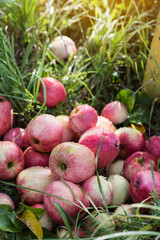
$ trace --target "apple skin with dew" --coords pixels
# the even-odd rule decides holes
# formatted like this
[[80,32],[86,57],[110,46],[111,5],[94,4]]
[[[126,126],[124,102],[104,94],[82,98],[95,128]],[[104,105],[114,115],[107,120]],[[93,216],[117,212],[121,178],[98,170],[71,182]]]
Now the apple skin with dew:
[[[140,203],[146,199],[145,203],[146,202],[150,202],[153,199],[151,195],[154,191],[154,185],[152,175],[152,171],[150,170],[143,170],[145,171],[141,171],[133,175],[133,176],[130,182],[130,192],[133,202],[138,203]],[[160,173],[153,171],[155,183],[156,188],[159,198],[160,196]]]
[[8,195],[4,193],[0,193],[0,206],[2,204],[6,204],[11,206],[12,210],[16,209],[15,208],[15,205],[11,197]]
[[21,199],[23,200],[25,204],[32,205],[42,203],[43,199],[43,193],[47,187],[51,182],[55,180],[55,179],[50,170],[48,167],[35,166],[33,167],[27,168],[20,172],[17,177],[16,180],[16,184],[22,187],[24,187],[40,191],[42,192],[38,192],[31,190],[22,188],[18,188],[19,191],[21,195]]
[[[100,190],[98,183],[97,176],[95,175],[93,175],[82,183],[82,187],[89,196],[93,202],[97,207],[104,207],[103,199]],[[109,182],[105,177],[100,175],[99,177],[104,194],[107,206],[108,205],[109,205],[112,199],[113,195],[113,187],[112,183]]]
[[62,138],[63,127],[61,122],[54,116],[50,114],[43,114],[39,116],[38,116],[32,120],[31,121],[28,125],[26,129],[27,138],[31,145],[34,149],[40,152],[51,152],[53,148],[59,144],[61,142]]
[[59,36],[54,39],[50,44],[50,48],[53,53],[60,61],[65,60],[67,60],[71,55],[72,54],[77,55],[77,50],[75,42],[70,38],[68,36],[62,35],[64,36]]
[[20,147],[14,143],[10,141],[0,141],[0,179],[3,180],[7,180],[15,178],[24,168],[25,164],[24,157],[24,155]]
[[149,139],[145,141],[145,147],[144,149],[155,157],[157,163],[158,161],[158,160],[160,157],[160,136],[153,135],[153,136],[149,138]]
[[117,129],[115,133],[119,139],[120,141],[120,148],[119,157],[123,158],[121,159],[126,159],[128,156],[137,151],[143,151],[144,149],[145,140],[143,134],[139,131],[135,129],[128,127],[122,127],[118,129]]
[[97,123],[95,127],[98,127],[104,129],[109,130],[113,133],[117,130],[113,123],[108,119],[102,116],[98,116],[98,118]]
[[95,173],[96,166],[96,162],[94,154],[89,148],[78,143],[72,142],[64,142],[55,147],[50,154],[49,163],[49,167],[55,178],[59,179],[64,178],[62,179],[67,180],[75,183],[79,183],[85,180],[91,176]]
[[50,154],[48,153],[39,152],[35,150],[30,146],[31,147],[29,147],[24,151],[24,155],[25,165],[26,168],[34,166],[40,166],[47,167],[49,164],[49,158]]
[[123,204],[127,202],[130,196],[129,185],[129,184],[128,180],[124,177],[120,175],[116,174],[118,175],[111,175],[108,177],[108,181],[112,184],[113,188],[113,195],[110,205],[116,205]]
[[75,133],[80,134],[84,133],[84,132],[90,128],[95,127],[98,119],[98,115],[96,110],[91,106],[87,104],[83,104],[74,108],[71,112],[69,116],[69,125],[70,127]]
[[117,157],[119,152],[119,144],[120,146],[119,138],[113,133],[108,130],[103,129],[95,127],[96,128],[91,128],[82,134],[79,140],[79,143],[86,146],[94,153],[95,157],[96,157],[101,141],[102,141],[101,147],[99,152],[97,166],[98,169],[103,168],[105,167]]
[[16,143],[21,149],[25,149],[30,146],[30,144],[27,138],[25,129],[18,127],[14,128],[13,128],[6,132],[3,138],[3,141],[11,141]]
[[53,220],[49,215],[45,209],[43,204],[35,204],[30,207],[44,209],[45,211],[45,212],[42,218],[39,219],[39,220],[41,227],[48,229],[50,231],[51,231],[54,225],[54,221]]
[[14,120],[13,107],[10,101],[6,98],[2,96],[0,96],[0,114],[1,118],[0,125],[0,137],[1,137],[10,129],[11,129],[12,126],[14,122]]
[[153,170],[156,171],[157,166],[155,158],[150,154],[146,152],[137,151],[129,156],[124,162],[123,171],[125,177],[130,181],[134,174],[135,174],[140,171],[145,170],[150,170],[151,168],[151,163],[149,162],[152,162]]
[[[46,101],[45,105],[50,108],[56,107],[56,105],[60,102],[61,102],[65,103],[67,98],[67,94],[65,88],[63,84],[54,78],[50,77],[43,77],[42,79],[44,84],[46,88]],[[42,82],[40,83],[40,87],[37,99],[38,99],[39,102],[43,103],[44,101],[44,88]]]
[[[53,220],[53,221],[59,225],[64,225],[64,223],[63,219],[61,215],[56,207],[55,203],[59,204],[68,215],[73,219],[77,217],[77,215],[81,209],[81,207],[82,207],[77,199],[78,198],[86,207],[90,207],[90,203],[88,199],[82,191],[79,185],[71,182],[70,181],[66,181],[64,182],[60,180],[56,180],[56,181],[50,183],[45,191],[47,194],[44,194],[43,198],[43,202],[45,209],[46,209]],[[73,195],[72,190],[77,197],[77,198]],[[52,194],[55,196],[48,195],[48,194]],[[68,218],[68,220],[71,225],[71,222]]]
[[77,138],[77,134],[74,132],[72,130],[69,125],[69,116],[65,115],[59,115],[55,117],[62,123],[63,127],[63,131],[62,138],[61,142],[68,142],[75,141]]
[[114,101],[109,103],[102,109],[101,114],[102,116],[107,118],[108,119],[114,123],[112,124],[120,124],[124,122],[127,118],[128,117],[128,113],[127,109],[124,104],[118,101]]

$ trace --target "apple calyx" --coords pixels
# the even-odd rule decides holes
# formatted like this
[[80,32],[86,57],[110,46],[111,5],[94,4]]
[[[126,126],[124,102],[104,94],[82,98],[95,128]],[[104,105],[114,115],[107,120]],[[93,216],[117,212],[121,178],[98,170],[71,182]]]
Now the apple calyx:
[[138,189],[141,183],[141,180],[139,179],[138,178],[135,182],[136,191],[138,191]]
[[60,165],[60,169],[63,171],[65,171],[67,168],[67,164],[65,163],[61,163]]
[[14,165],[14,162],[11,161],[7,163],[7,169],[11,169]]
[[39,145],[40,143],[38,139],[33,139],[33,143]]
[[135,157],[135,161],[142,166],[145,162],[145,158],[143,157],[139,158],[141,157],[137,157],[136,159]]
[[0,102],[3,102],[4,100],[4,98],[3,100],[0,96]]

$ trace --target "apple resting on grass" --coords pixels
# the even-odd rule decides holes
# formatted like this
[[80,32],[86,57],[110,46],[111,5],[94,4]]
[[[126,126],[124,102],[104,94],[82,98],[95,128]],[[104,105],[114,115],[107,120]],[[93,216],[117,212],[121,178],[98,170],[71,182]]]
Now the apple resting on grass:
[[[135,203],[139,203],[147,199],[145,202],[149,202],[154,198],[150,195],[154,192],[154,185],[152,175],[152,171],[150,170],[145,170],[139,172],[134,175],[133,176],[130,183],[130,192],[132,199]],[[156,188],[159,198],[160,196],[160,173],[153,171],[155,183]]]
[[95,127],[96,124],[98,119],[98,115],[96,110],[91,106],[86,104],[85,104],[75,107],[71,112],[69,118],[69,125],[72,130],[76,133],[81,134],[90,128]]
[[[62,226],[58,228],[57,231],[57,238],[60,239],[66,239],[70,238],[70,235],[66,227],[64,226]],[[73,237],[77,239],[85,237],[85,233],[84,233],[79,227],[75,229],[74,227],[71,231],[73,235]]]
[[116,224],[117,227],[118,225],[119,229],[122,225],[123,227],[122,223],[127,223],[131,222],[130,218],[128,217],[134,216],[132,215],[136,214],[136,207],[135,209],[134,204],[122,204],[122,205],[116,208],[113,215],[114,220]]
[[64,142],[55,147],[52,151],[50,155],[49,162],[49,167],[55,178],[67,180],[75,183],[79,183],[85,180],[94,174],[96,167],[96,162],[95,157],[92,151],[88,148],[78,143],[70,142]]
[[101,141],[102,141],[101,147],[99,152],[98,159],[97,167],[98,169],[106,167],[106,166],[116,158],[119,152],[119,144],[120,146],[119,138],[113,133],[108,130],[103,129],[95,127],[96,128],[91,128],[82,134],[79,140],[79,143],[88,147],[94,154],[96,157]]
[[14,178],[24,169],[25,163],[24,159],[24,155],[20,147],[14,143],[10,141],[0,141],[0,179],[5,180],[13,179]]
[[73,141],[77,139],[77,134],[74,132],[72,130],[69,125],[69,116],[65,115],[58,115],[56,118],[62,123],[63,127],[63,131],[62,138],[61,142],[68,142]]
[[[51,77],[43,77],[42,79],[46,88],[46,101],[45,105],[50,108],[52,108],[56,106],[59,102],[61,102],[65,103],[66,101],[66,96],[67,94],[63,84],[57,80]],[[39,102],[43,103],[44,101],[44,87],[41,81],[40,85],[40,89],[38,94],[38,98],[37,98]]]
[[146,152],[143,152],[139,151],[132,154],[124,161],[123,172],[125,177],[130,181],[133,175],[138,172],[144,170],[150,170],[151,168],[151,163],[149,162],[152,162],[153,170],[157,171],[156,170],[156,161],[154,157],[150,154]]
[[116,131],[116,127],[114,125],[110,120],[102,116],[98,116],[98,120],[96,126],[94,127],[100,127],[98,128],[109,130],[113,133]]
[[63,127],[62,124],[57,118],[50,114],[43,114],[39,116],[38,116],[32,120],[31,121],[28,125],[26,129],[27,138],[31,145],[34,149],[40,152],[48,152],[52,151],[52,149],[60,143],[62,138]]
[[[53,220],[49,215],[46,210],[45,211],[45,212],[42,218],[39,220],[41,227],[48,229],[50,232],[52,229],[54,224]],[[30,207],[45,209],[44,207],[44,205],[42,204],[35,204]]]
[[110,205],[116,205],[123,204],[127,202],[130,196],[129,185],[129,184],[128,180],[124,177],[120,175],[110,175],[108,178],[108,182],[110,182],[112,184],[113,188],[113,195]]
[[139,131],[135,129],[128,127],[122,127],[118,129],[117,129],[115,133],[119,138],[120,142],[120,148],[119,157],[123,158],[124,159],[133,153],[137,151],[142,151],[144,150],[144,146],[145,140],[143,134]]
[[11,141],[16,143],[20,148],[25,149],[28,147],[29,147],[30,144],[27,138],[25,129],[17,127],[15,128],[13,128],[6,132],[6,133],[3,138],[3,141]]
[[39,203],[42,203],[43,199],[43,193],[47,187],[51,182],[55,180],[55,179],[51,173],[50,169],[47,167],[34,166],[34,167],[27,168],[20,172],[17,177],[16,180],[16,184],[22,187],[33,189],[42,192],[37,192],[32,190],[21,188],[19,187],[18,189],[21,195],[21,199],[25,202],[24,203],[31,205]]
[[72,54],[77,55],[77,49],[75,43],[72,39],[68,37],[63,35],[64,36],[60,36],[56,37],[52,42],[51,41],[50,48],[53,53],[60,61],[68,59],[71,55]]
[[[44,194],[43,201],[44,206],[46,210],[47,210],[51,217],[56,223],[60,225],[64,225],[64,222],[62,217],[58,210],[58,205],[60,205],[67,214],[73,219],[75,219],[80,210],[82,211],[83,210],[84,212],[83,208],[77,199],[78,198],[85,206],[85,207],[89,207],[90,203],[88,199],[84,193],[82,191],[78,184],[73,183],[69,181],[65,181],[65,182],[58,180],[57,181],[51,182],[45,191],[47,193],[55,195],[53,196],[46,194]],[[77,197],[77,198],[72,194],[72,190]],[[68,219],[68,220],[71,225],[71,222],[69,218]]]
[[30,146],[31,147],[29,147],[24,151],[24,155],[25,165],[26,168],[34,166],[40,166],[47,167],[49,164],[49,158],[50,154],[48,153],[39,152],[35,150]]
[[2,96],[0,96],[0,137],[1,137],[10,129],[14,122],[14,117],[13,112],[12,114],[13,108],[11,102],[6,98]]
[[128,112],[127,109],[124,104],[118,101],[114,101],[109,103],[102,109],[101,114],[102,116],[108,118],[109,120],[113,122],[113,124],[118,124],[122,123],[126,120],[128,116]]
[[149,139],[145,141],[145,151],[149,152],[151,154],[155,157],[157,163],[158,161],[158,160],[160,157],[160,136],[157,136],[155,135],[149,138]]
[[12,210],[14,210],[15,206],[15,205],[11,197],[8,195],[4,193],[0,193],[0,206],[2,204],[6,204],[11,206]]
[[[93,175],[82,183],[82,187],[89,196],[93,202],[97,207],[104,207],[104,205],[102,195],[100,191],[100,187],[98,183],[98,180],[96,175]],[[109,182],[105,177],[100,175],[99,177],[103,191],[105,198],[107,206],[108,205],[109,205],[112,199],[113,195],[113,187],[112,183]]]

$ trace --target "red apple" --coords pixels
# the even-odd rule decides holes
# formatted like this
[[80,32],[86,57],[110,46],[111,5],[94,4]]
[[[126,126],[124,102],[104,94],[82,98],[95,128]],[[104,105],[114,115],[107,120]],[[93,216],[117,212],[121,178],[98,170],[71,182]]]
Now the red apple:
[[[50,232],[52,229],[54,224],[53,220],[49,215],[46,210],[45,211],[45,213],[41,219],[39,220],[41,227],[48,229]],[[46,209],[44,207],[44,205],[42,204],[35,204],[30,207],[33,207],[35,208]]]
[[47,167],[49,164],[49,158],[50,154],[49,153],[45,153],[39,152],[35,150],[30,146],[31,147],[29,147],[24,151],[24,155],[25,165],[26,168],[34,166],[40,166]]
[[1,119],[0,124],[0,137],[2,137],[12,126],[14,122],[13,107],[10,101],[6,98],[2,96],[0,96],[0,121]]
[[15,206],[15,205],[11,197],[8,195],[4,193],[0,193],[0,205],[3,204],[5,204],[10,205],[13,210],[14,210]]
[[96,110],[91,106],[86,104],[85,104],[75,107],[71,112],[69,118],[69,125],[72,130],[76,133],[81,134],[90,128],[95,127],[96,124],[98,119],[98,115]]
[[[154,191],[154,185],[152,175],[152,171],[150,170],[146,170],[138,172],[132,177],[130,184],[130,192],[132,199],[135,203],[139,203],[145,200],[145,202],[149,202],[153,199],[151,195]],[[156,189],[159,197],[160,197],[160,173],[153,171],[154,178],[155,182]]]
[[63,131],[62,138],[61,142],[66,142],[75,141],[77,138],[77,134],[74,132],[72,130],[69,125],[69,116],[65,115],[58,115],[56,118],[62,123],[63,127]]
[[150,170],[151,168],[151,163],[149,162],[152,162],[153,170],[157,171],[156,170],[156,162],[154,157],[150,154],[146,152],[137,151],[129,156],[124,162],[123,171],[124,176],[130,181],[134,174],[140,171],[145,170]]
[[145,141],[145,151],[149,152],[151,154],[155,157],[157,163],[158,161],[158,160],[160,157],[160,136],[157,136],[155,135],[149,138],[149,139]]
[[139,131],[135,129],[128,127],[122,127],[118,129],[117,129],[115,133],[119,138],[120,142],[120,148],[119,157],[123,158],[124,159],[133,153],[137,151],[143,151],[144,149],[144,144],[145,142],[143,134]]
[[94,127],[99,127],[103,129],[110,130],[113,134],[116,130],[116,128],[112,122],[108,119],[102,116],[98,116],[98,120],[96,126]]
[[114,101],[109,103],[102,109],[101,114],[102,116],[107,118],[108,119],[114,123],[112,124],[118,124],[122,123],[126,120],[128,116],[128,112],[127,109],[124,104],[118,101]]
[[20,147],[14,143],[10,141],[0,141],[0,179],[7,180],[15,178],[19,173],[20,172],[24,169],[25,163],[24,159],[24,155]]
[[[54,78],[50,77],[43,77],[42,79],[44,84],[46,88],[46,101],[45,105],[50,108],[52,108],[56,106],[59,102],[66,102],[66,96],[67,94],[64,85],[60,82]],[[44,101],[44,88],[42,82],[40,84],[40,89],[38,94],[38,98],[37,98],[39,102],[43,103]]]
[[116,174],[118,175],[111,175],[108,177],[108,181],[112,184],[113,188],[113,195],[112,199],[110,203],[110,205],[116,205],[123,204],[127,202],[130,196],[129,185],[129,184],[128,180],[124,177],[120,175]]
[[[16,179],[16,184],[20,186],[18,189],[21,195],[21,199],[27,204],[32,205],[39,203],[42,203],[43,199],[43,193],[50,183],[55,180],[55,179],[51,172],[49,168],[47,167],[33,166],[35,167],[32,167],[25,169],[19,173]],[[34,190],[24,189],[27,188],[33,189]],[[39,191],[41,192],[32,191],[35,190]],[[20,188],[23,187],[25,188]]]
[[[98,184],[97,176],[95,175],[93,175],[82,183],[82,187],[89,196],[93,202],[97,207],[104,207],[104,204],[101,192],[100,193],[100,188]],[[105,198],[107,206],[108,205],[109,205],[112,199],[113,195],[113,188],[112,184],[108,181],[107,180],[105,177],[100,175],[99,177],[103,191]]]
[[[44,195],[43,201],[45,209],[47,210],[51,217],[56,223],[60,225],[64,225],[64,222],[61,215],[58,210],[55,204],[56,203],[58,203],[63,209],[72,219],[76,218],[80,210],[84,210],[83,209],[77,199],[78,198],[87,208],[90,204],[88,199],[88,201],[85,200],[87,199],[85,195],[82,191],[78,184],[73,183],[69,181],[63,182],[59,180],[50,183],[45,192],[49,193]],[[76,198],[74,195],[75,194],[78,197]],[[48,194],[54,194],[52,195],[54,196],[49,195]],[[72,222],[68,219],[70,223]],[[74,194],[73,195],[72,190],[74,193]]]
[[[82,134],[79,140],[79,143],[88,147],[95,155],[96,156],[102,139],[102,141],[102,142],[98,157],[98,159],[97,168],[101,168],[105,167],[116,158],[119,152],[119,138],[113,133],[108,130],[103,129],[95,127],[96,128],[91,128]],[[103,137],[103,141],[102,138],[102,136]]]
[[62,138],[63,127],[62,124],[57,118],[50,114],[43,114],[39,116],[38,116],[32,120],[31,121],[28,125],[26,129],[27,138],[31,145],[34,149],[40,152],[48,152],[52,151],[52,149],[60,143]]
[[49,167],[51,171],[55,176],[55,177],[59,179],[64,178],[62,179],[67,180],[75,183],[79,183],[85,180],[94,174],[96,168],[96,164],[95,157],[92,151],[88,148],[78,143],[70,142],[64,142],[55,147],[52,151],[50,155],[49,162]]
[[64,36],[59,36],[57,37],[51,42],[50,47],[51,50],[58,59],[62,61],[63,60],[65,60],[69,58],[71,54],[77,55],[77,49],[75,43],[72,39],[68,37],[63,35]]
[[30,144],[27,138],[25,129],[18,127],[14,128],[13,128],[6,132],[6,133],[3,138],[4,141],[11,141],[16,143],[20,148],[24,149],[28,147],[29,147]]

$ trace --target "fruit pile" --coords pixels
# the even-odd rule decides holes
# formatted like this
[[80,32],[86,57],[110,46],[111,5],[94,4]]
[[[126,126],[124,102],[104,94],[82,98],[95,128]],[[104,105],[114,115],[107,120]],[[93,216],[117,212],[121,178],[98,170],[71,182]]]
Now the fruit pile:
[[[128,112],[126,106],[119,101],[114,101],[107,104],[102,110],[99,116],[95,108],[87,104],[80,105],[76,107],[71,111],[69,116],[65,115],[54,116],[51,114],[44,114],[37,116],[29,122],[25,129],[15,126],[14,117],[14,110],[11,103],[7,98],[0,96],[0,136],[2,140],[0,142],[0,180],[10,181],[15,179],[21,200],[25,204],[34,208],[41,208],[45,209],[45,214],[40,220],[41,226],[51,231],[53,228],[53,223],[64,227],[66,219],[71,226],[76,221],[82,221],[84,229],[72,230],[74,234],[84,237],[86,233],[91,235],[96,230],[100,230],[100,225],[103,233],[114,231],[119,225],[120,219],[125,221],[124,216],[129,216],[135,214],[135,209],[131,203],[139,203],[143,201],[150,202],[153,200],[151,194],[155,191],[154,184],[154,180],[157,192],[160,192],[160,174],[157,170],[160,153],[159,147],[160,143],[160,137],[154,135],[147,140],[143,133],[131,126],[127,127],[123,126],[128,116]],[[38,99],[41,103],[45,102],[46,106],[50,108],[55,107],[61,100],[65,104],[67,95],[63,84],[51,77],[44,77],[39,90]],[[13,200],[6,194],[0,192],[0,204],[9,204],[14,211],[15,206]],[[66,233],[66,229],[62,227],[58,231],[58,238],[63,238]],[[110,213],[106,211],[106,206],[116,206],[115,212]],[[44,87],[45,85],[46,99],[44,99]],[[63,210],[65,217],[61,214],[59,209]]]

